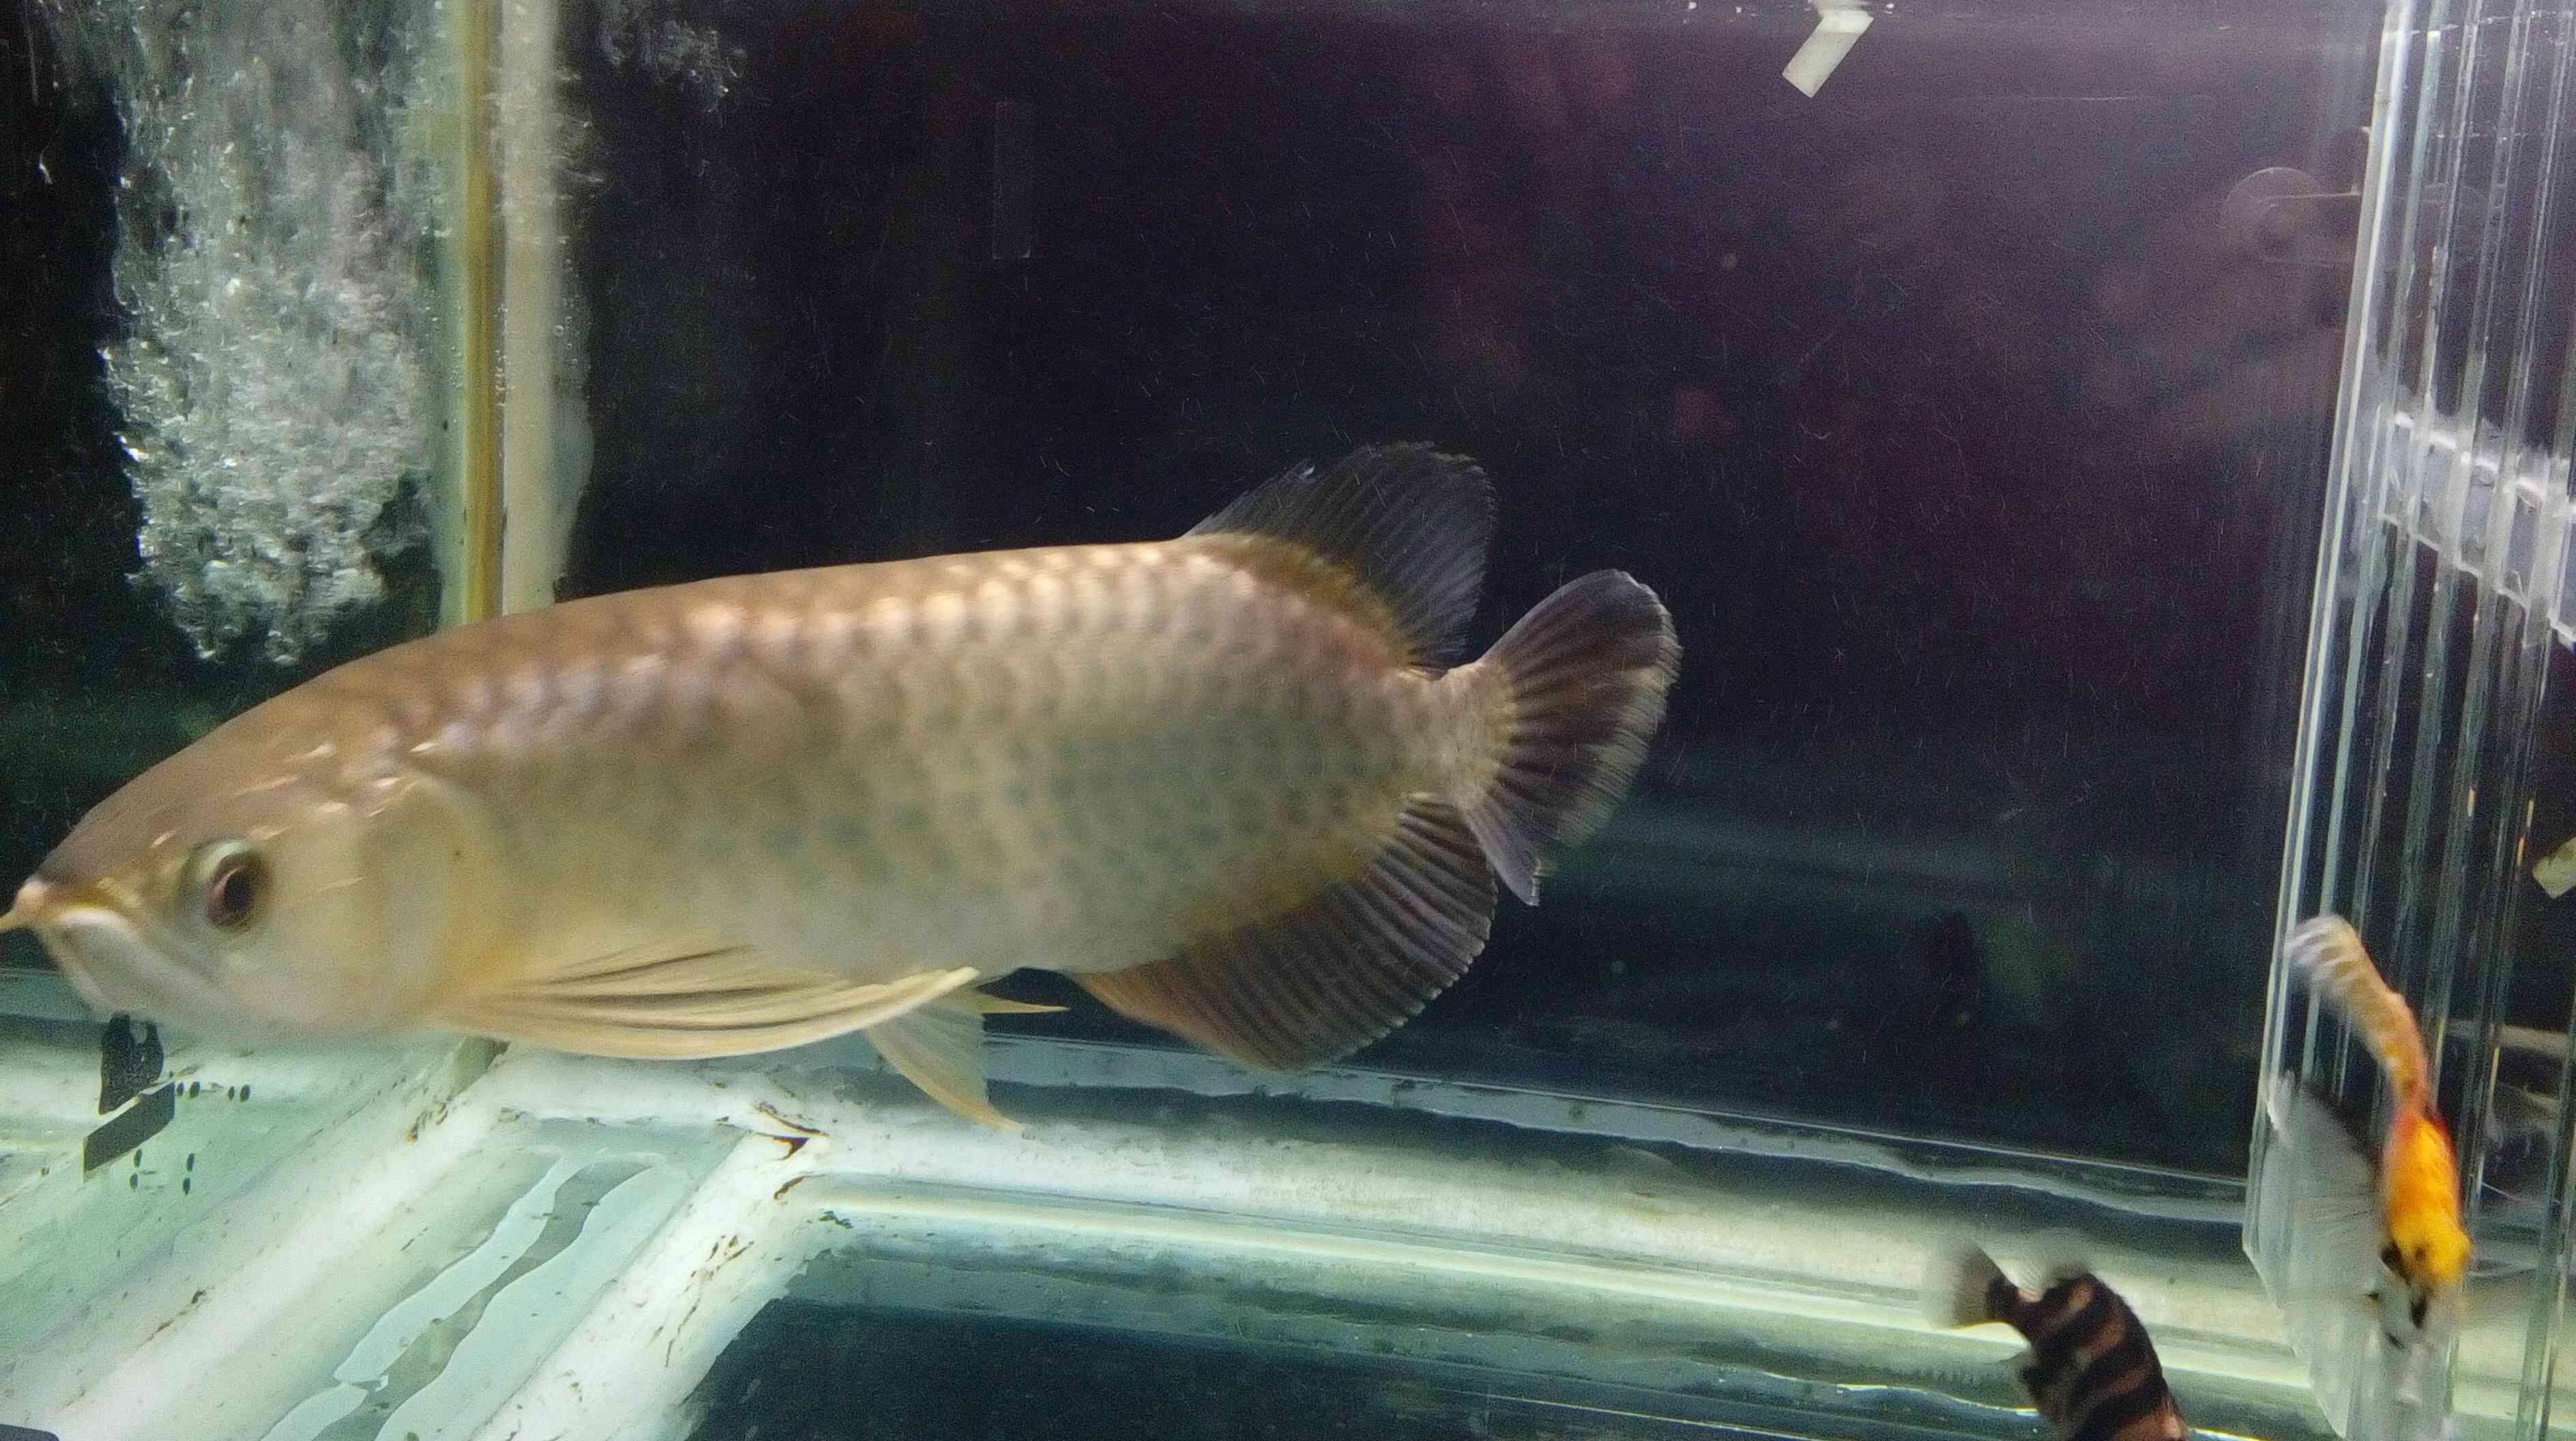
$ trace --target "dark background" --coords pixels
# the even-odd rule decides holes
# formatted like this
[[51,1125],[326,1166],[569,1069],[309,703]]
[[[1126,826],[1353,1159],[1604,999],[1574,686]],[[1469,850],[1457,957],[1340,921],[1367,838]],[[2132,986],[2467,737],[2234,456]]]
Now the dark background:
[[[2224,198],[2266,166],[2353,184],[2376,20],[2359,7],[2214,5],[2137,19],[2108,4],[2027,17],[1883,17],[1812,101],[1778,76],[1814,16],[1802,5],[1605,8],[1550,25],[1511,7],[1047,8],[709,4],[566,8],[572,256],[595,450],[566,595],[745,570],[996,546],[1173,535],[1280,465],[1374,441],[1424,438],[1483,459],[1503,496],[1478,644],[1573,574],[1617,564],[1663,594],[1686,646],[1681,681],[1638,797],[1530,911],[1506,900],[1491,949],[1462,984],[1365,1058],[1388,1065],[2228,1171],[2242,1167],[2347,271],[2329,233],[2255,246],[2229,227]],[[428,622],[436,580],[417,551],[396,570],[393,603],[292,674],[244,660],[197,661],[142,591],[95,351],[110,336],[114,114],[35,37],[37,85],[0,84],[0,346],[0,453],[10,456],[0,563],[0,869],[21,874],[86,806],[209,717]],[[1088,1006],[1021,1030],[1140,1036]]]

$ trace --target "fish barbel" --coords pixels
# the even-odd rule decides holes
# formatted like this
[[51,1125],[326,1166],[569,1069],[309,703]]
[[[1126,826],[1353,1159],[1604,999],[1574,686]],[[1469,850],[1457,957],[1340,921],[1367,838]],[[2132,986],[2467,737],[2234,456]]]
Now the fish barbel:
[[1570,581],[1474,662],[1442,669],[1478,595],[1493,499],[1474,463],[1407,445],[1364,449],[1325,470],[1294,467],[1176,540],[984,553],[733,577],[583,599],[438,633],[344,665],[247,711],[128,784],[86,816],[21,889],[0,927],[31,927],[91,1005],[235,1040],[458,1030],[605,1056],[684,1058],[760,1052],[860,1030],[896,1068],[952,1110],[995,1124],[978,1057],[982,1014],[1020,1008],[972,989],[1023,966],[1066,972],[1113,1009],[1249,1065],[1287,1069],[1345,1055],[1402,1022],[1462,973],[1486,942],[1497,878],[1528,902],[1552,858],[1596,828],[1633,780],[1679,661],[1669,616],[1650,590],[1615,570]]

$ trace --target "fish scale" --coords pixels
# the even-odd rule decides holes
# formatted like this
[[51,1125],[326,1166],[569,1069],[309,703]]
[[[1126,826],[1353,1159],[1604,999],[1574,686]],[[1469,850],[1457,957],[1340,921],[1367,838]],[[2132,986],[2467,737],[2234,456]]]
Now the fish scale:
[[[689,920],[772,949],[841,938],[833,969],[859,982],[894,979],[975,896],[1080,891],[1082,904],[1041,909],[1085,918],[1082,930],[1038,932],[999,918],[968,926],[980,944],[948,946],[960,963],[998,974],[1043,951],[1049,967],[1074,972],[1124,965],[1189,939],[1158,920],[1241,866],[1331,867],[1348,831],[1381,825],[1355,804],[1364,793],[1385,813],[1401,790],[1422,788],[1439,757],[1405,745],[1394,690],[1429,692],[1430,680],[1384,664],[1358,679],[1324,669],[1334,655],[1364,654],[1346,622],[1304,604],[1281,605],[1263,626],[1221,613],[1210,628],[1217,645],[1177,659],[1158,649],[1175,633],[1161,615],[1262,597],[1216,559],[1109,546],[803,575],[767,594],[743,582],[582,602],[511,620],[503,641],[472,653],[490,673],[454,681],[426,724],[378,737],[380,748],[436,747],[413,761],[509,816],[499,866],[542,895],[599,887],[602,869],[636,876],[635,893],[597,897],[621,916],[655,915],[668,898],[652,854],[693,837],[708,860],[752,868],[688,897]],[[865,796],[861,852],[907,880],[908,908],[870,892],[863,863],[842,904],[817,885],[782,894],[777,866],[816,865],[821,832],[795,825],[792,855],[761,843],[803,794]],[[544,682],[568,647],[602,644],[627,682],[593,733],[559,723],[582,693]],[[1098,815],[1115,843],[1056,853],[1016,844],[1044,808],[1004,800],[1060,778],[1071,792],[1048,802],[1070,815]],[[1300,793],[1277,784],[1283,757],[1320,777],[1349,776]],[[691,777],[663,796],[648,761],[684,758]],[[1068,635],[1120,641],[1073,656],[1056,651]],[[1349,709],[1369,716],[1346,729],[1316,727],[1314,717]],[[1171,707],[1198,710],[1221,725],[1158,723]],[[639,801],[662,825],[637,829],[623,819]],[[1067,574],[1099,581],[1054,591],[1042,578]],[[1352,697],[1347,707],[1314,703],[1318,687]],[[657,609],[619,624],[606,616],[621,606]]]

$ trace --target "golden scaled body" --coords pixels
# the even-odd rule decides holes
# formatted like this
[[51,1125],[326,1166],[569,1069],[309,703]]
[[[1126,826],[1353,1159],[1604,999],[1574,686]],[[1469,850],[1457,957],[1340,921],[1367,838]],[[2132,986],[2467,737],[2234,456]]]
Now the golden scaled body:
[[740,577],[592,598],[427,637],[341,667],[242,715],[105,802],[44,862],[2,924],[32,926],[94,1004],[231,1034],[376,1034],[442,1026],[608,1055],[693,1056],[764,1050],[857,1029],[947,1105],[989,1121],[975,1049],[981,1014],[1007,1006],[971,988],[1027,965],[1072,974],[1115,1008],[1249,1063],[1292,1067],[1347,1052],[1400,1022],[1465,968],[1485,940],[1497,878],[1529,900],[1550,856],[1583,838],[1625,790],[1658,723],[1679,650],[1653,593],[1615,571],[1570,582],[1476,662],[1439,666],[1474,605],[1492,500],[1472,463],[1403,446],[1361,451],[1323,472],[1294,469],[1175,541],[989,553]]

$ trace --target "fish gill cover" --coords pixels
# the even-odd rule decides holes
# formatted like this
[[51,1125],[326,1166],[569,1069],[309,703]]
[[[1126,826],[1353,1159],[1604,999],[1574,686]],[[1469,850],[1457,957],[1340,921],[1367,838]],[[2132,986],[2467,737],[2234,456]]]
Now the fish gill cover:
[[160,594],[200,654],[210,657],[256,642],[269,661],[288,664],[384,590],[379,561],[423,540],[424,526],[400,497],[429,474],[436,398],[427,347],[435,333],[434,288],[424,261],[441,191],[437,169],[406,132],[406,100],[419,92],[430,35],[414,36],[381,5],[278,4],[267,0],[110,0],[45,6],[74,65],[113,99],[124,143],[113,276],[124,332],[101,352],[129,480],[141,505],[139,583]]

